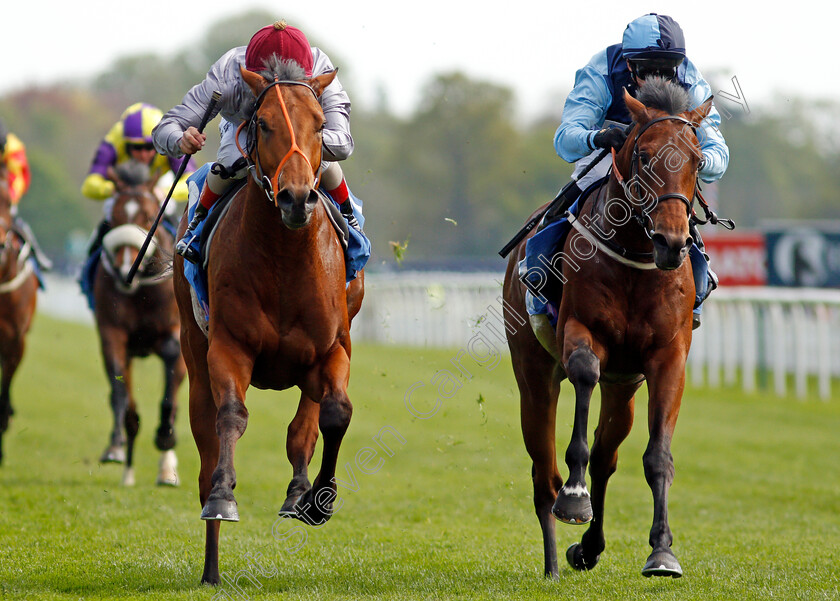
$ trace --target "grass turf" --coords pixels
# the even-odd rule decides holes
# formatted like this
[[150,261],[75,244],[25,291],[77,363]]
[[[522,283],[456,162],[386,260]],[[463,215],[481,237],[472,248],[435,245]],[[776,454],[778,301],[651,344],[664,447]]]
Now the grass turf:
[[[203,557],[204,524],[200,520],[196,485],[198,457],[188,428],[185,383],[178,425],[180,489],[154,487],[158,454],[152,445],[161,388],[159,364],[154,359],[140,361],[134,377],[142,422],[136,460],[137,487],[119,486],[121,467],[96,463],[107,439],[110,423],[106,383],[94,330],[38,315],[13,392],[16,413],[4,441],[4,465],[0,467],[0,597],[11,599],[840,599],[840,479],[838,479],[840,402],[803,401],[734,391],[687,389],[673,445],[677,477],[669,495],[674,548],[686,575],[679,580],[645,579],[639,573],[650,549],[646,544],[652,516],[651,496],[642,472],[641,457],[646,442],[644,387],[637,396],[637,426],[621,448],[618,471],[611,479],[606,510],[607,547],[595,571],[577,574],[562,559],[560,581],[543,580],[540,531],[533,512],[530,464],[518,429],[518,396],[508,360],[502,358],[498,365],[462,357],[457,362],[472,375],[461,387],[451,386],[434,414],[423,419],[411,414],[404,401],[408,391],[416,414],[431,413],[436,405],[436,386],[447,373],[458,375],[453,361],[458,351],[355,346],[350,391],[355,413],[340,454],[341,506],[328,525],[304,529],[298,522],[276,522],[292,470],[285,457],[285,430],[296,408],[297,394],[249,390],[250,425],[236,450],[237,495],[242,522],[222,525],[220,570],[227,579],[219,588],[199,586]],[[558,413],[558,446],[561,459],[572,427],[571,386],[565,384]],[[560,553],[582,536],[583,528],[557,524]],[[591,415],[597,415],[597,394]]]

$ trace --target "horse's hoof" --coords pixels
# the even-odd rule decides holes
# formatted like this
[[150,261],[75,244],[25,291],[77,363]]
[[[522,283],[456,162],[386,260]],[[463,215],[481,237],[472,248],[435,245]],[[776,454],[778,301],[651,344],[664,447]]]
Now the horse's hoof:
[[174,487],[179,486],[179,478],[176,470],[177,466],[177,458],[173,450],[163,451],[159,464],[159,471],[156,482],[157,486],[170,486]]
[[566,554],[567,561],[571,567],[579,571],[590,570],[596,566],[601,555],[596,556],[593,560],[587,561],[584,557],[582,545],[578,543],[575,543],[567,549]]
[[295,514],[290,516],[305,522],[309,525],[318,526],[327,522],[331,517],[334,512],[334,507],[332,501],[328,503],[322,503],[316,502],[315,488],[309,488],[293,505]]
[[674,554],[668,549],[661,550],[652,552],[642,570],[642,575],[646,577],[658,576],[678,578],[682,576],[682,569]]
[[122,485],[128,487],[133,487],[135,484],[135,476],[133,467],[127,467],[124,472],[122,480]]
[[557,519],[562,522],[575,525],[582,525],[591,521],[593,516],[592,508],[589,494],[584,490],[582,494],[568,494],[563,491],[566,489],[561,489],[552,508],[552,512]]
[[125,448],[120,445],[111,445],[105,450],[100,458],[100,463],[124,463],[126,459],[126,455]]
[[213,520],[239,522],[239,517],[236,502],[222,499],[208,500],[203,509],[201,515],[201,520]]

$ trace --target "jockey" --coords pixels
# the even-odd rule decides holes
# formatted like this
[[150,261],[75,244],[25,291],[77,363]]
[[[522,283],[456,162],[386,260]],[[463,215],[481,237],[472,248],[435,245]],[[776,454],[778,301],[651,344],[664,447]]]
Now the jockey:
[[[103,237],[110,229],[111,212],[114,204],[115,179],[114,167],[130,160],[134,160],[148,165],[153,173],[156,169],[162,174],[170,171],[177,172],[183,160],[165,157],[157,153],[152,142],[152,130],[161,119],[162,113],[157,107],[143,103],[135,103],[127,108],[100,143],[88,173],[82,184],[81,191],[87,197],[94,200],[103,201],[103,218],[89,247],[89,254],[93,254],[101,245]],[[188,193],[186,182],[183,180],[175,186],[172,197],[177,201],[187,200]],[[189,163],[186,170],[190,173],[195,170],[194,164]]]
[[[281,59],[294,61],[303,68],[307,77],[322,75],[335,69],[327,55],[319,49],[311,46],[302,31],[280,20],[257,31],[247,45],[231,49],[212,65],[205,79],[188,91],[180,104],[167,112],[153,133],[156,149],[170,156],[195,153],[205,145],[206,135],[198,132],[197,127],[208,106],[214,89],[222,92],[219,108],[222,118],[219,128],[221,140],[216,162],[207,177],[199,197],[194,216],[183,237],[176,246],[176,252],[195,263],[198,258],[189,244],[199,223],[205,218],[213,204],[235,181],[247,176],[245,161],[238,150],[235,139],[238,126],[250,118],[254,102],[253,93],[241,77],[240,66],[252,72],[262,72],[268,59],[274,53]],[[338,204],[349,225],[361,231],[353,211],[350,195],[340,166],[336,161],[346,160],[355,148],[349,128],[350,99],[336,77],[318,99],[327,121],[323,133],[323,158],[320,184]],[[239,141],[242,148],[246,147],[246,134],[243,128]]]
[[4,122],[0,119],[0,164],[6,169],[11,203],[11,214],[13,218],[16,231],[31,245],[35,259],[44,270],[52,269],[52,263],[40,248],[30,226],[18,214],[18,204],[21,198],[28,190],[31,179],[31,173],[24,145],[16,135],[8,131]]
[[[693,100],[692,109],[697,108],[712,96],[711,88],[694,64],[686,57],[684,36],[681,28],[671,17],[651,13],[636,19],[627,25],[621,43],[610,46],[597,54],[576,74],[574,87],[566,99],[561,122],[554,137],[554,146],[558,155],[566,161],[576,163],[574,178],[604,149],[620,149],[626,138],[625,128],[632,120],[623,98],[623,89],[634,96],[649,76],[663,76],[686,89]],[[713,107],[698,129],[702,157],[698,176],[705,182],[714,182],[721,178],[728,166],[729,150],[719,129],[721,121],[718,111]],[[611,165],[611,158],[609,155],[566,191],[562,202],[546,216],[544,224],[560,218],[588,186],[606,176]],[[717,285],[717,276],[709,269],[706,290],[698,290],[693,326],[699,327],[699,306]],[[704,247],[696,227],[692,222],[691,235],[701,252]]]

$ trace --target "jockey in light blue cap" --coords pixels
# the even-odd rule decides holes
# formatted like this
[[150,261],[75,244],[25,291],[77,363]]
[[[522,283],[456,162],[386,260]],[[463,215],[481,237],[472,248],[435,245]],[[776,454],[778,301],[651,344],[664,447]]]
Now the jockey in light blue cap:
[[[607,176],[611,162],[608,156],[578,180],[577,175],[604,149],[621,149],[626,137],[625,129],[633,121],[622,97],[625,89],[634,97],[647,78],[654,76],[664,77],[683,87],[692,99],[691,109],[697,108],[712,96],[711,88],[694,64],[686,57],[686,46],[683,32],[678,23],[668,16],[651,13],[636,19],[627,25],[621,43],[610,46],[593,56],[589,63],[576,72],[575,84],[564,105],[562,121],[555,134],[554,145],[557,154],[566,161],[576,163],[574,175],[577,185],[571,185],[560,202],[545,217],[543,225],[556,221],[589,186]],[[698,176],[705,182],[717,181],[725,173],[729,159],[729,151],[719,129],[721,120],[718,112],[713,106],[708,116],[696,130],[703,155]],[[699,306],[717,285],[717,278],[708,267],[708,256],[701,253],[706,260],[692,261],[697,288],[694,327],[699,326]],[[693,223],[691,233],[701,252],[704,245]],[[699,282],[706,278],[705,271],[709,274],[706,286]]]

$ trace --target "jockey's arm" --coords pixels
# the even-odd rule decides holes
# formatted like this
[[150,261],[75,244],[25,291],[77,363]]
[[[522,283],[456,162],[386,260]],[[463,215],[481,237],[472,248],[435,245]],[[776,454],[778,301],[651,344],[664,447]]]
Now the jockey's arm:
[[[699,173],[701,179],[706,182],[716,181],[722,177],[728,167],[729,157],[729,150],[720,130],[721,121],[720,114],[713,105],[709,114],[696,131],[703,154],[703,167]],[[712,90],[695,66],[686,58],[686,79],[690,86],[689,93],[692,98],[692,109],[700,106],[712,96]]]
[[[326,121],[326,125],[323,134],[324,159],[328,161],[339,161],[347,159],[352,153],[354,149],[354,143],[350,130],[350,119],[351,103],[348,95],[337,76],[323,92],[319,99]],[[331,72],[335,69],[326,54],[317,48],[313,48],[313,76]]]
[[81,189],[82,194],[87,197],[94,200],[105,200],[109,198],[113,195],[115,187],[109,172],[117,162],[117,152],[113,145],[104,139],[100,144],[88,173],[83,182]]
[[604,123],[606,112],[612,101],[612,97],[605,81],[606,67],[606,51],[594,56],[590,62],[576,73],[574,87],[567,97],[564,107],[561,124],[556,131],[554,139],[554,147],[558,155],[568,162],[573,163],[597,150],[592,140]]

